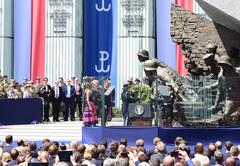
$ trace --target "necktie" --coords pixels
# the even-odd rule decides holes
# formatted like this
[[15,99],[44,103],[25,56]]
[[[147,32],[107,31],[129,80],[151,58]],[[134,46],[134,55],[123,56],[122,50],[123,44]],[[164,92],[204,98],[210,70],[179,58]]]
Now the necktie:
[[79,89],[77,84],[75,87],[76,95],[79,95]]

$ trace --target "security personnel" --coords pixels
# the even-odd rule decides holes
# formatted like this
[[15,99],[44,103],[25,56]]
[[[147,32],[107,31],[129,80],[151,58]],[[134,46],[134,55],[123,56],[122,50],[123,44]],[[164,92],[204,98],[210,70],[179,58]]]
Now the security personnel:
[[49,112],[50,106],[49,104],[51,101],[52,96],[53,92],[51,87],[48,83],[48,78],[46,77],[45,76],[43,84],[39,90],[38,95],[44,99],[44,121],[49,122]]
[[129,101],[130,95],[129,97],[128,87],[129,85],[128,84],[124,84],[122,90],[121,96],[122,104],[121,110],[123,118],[123,123],[124,121],[123,125],[126,126],[126,122],[128,114],[128,109]]

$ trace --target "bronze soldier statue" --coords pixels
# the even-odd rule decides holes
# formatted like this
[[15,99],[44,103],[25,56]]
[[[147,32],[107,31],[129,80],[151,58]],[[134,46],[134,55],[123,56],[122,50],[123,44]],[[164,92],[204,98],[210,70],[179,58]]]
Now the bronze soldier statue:
[[207,45],[206,50],[207,54],[204,56],[202,58],[205,64],[207,69],[205,69],[204,78],[203,77],[205,86],[201,88],[199,88],[198,93],[203,92],[203,90],[209,90],[214,91],[215,94],[218,86],[218,80],[222,75],[222,70],[220,66],[218,65],[219,55],[215,52],[217,52],[217,45],[215,44],[211,44],[211,43]]
[[240,77],[238,73],[236,71],[232,64],[231,59],[229,56],[223,55],[225,56],[221,56],[218,62],[219,66],[223,69],[223,73],[221,77],[219,78],[218,89],[216,98],[215,103],[212,107],[213,108],[210,109],[215,110],[221,101],[224,101],[224,117],[225,119],[229,119],[232,113],[236,112],[237,110],[240,106]]
[[[137,54],[139,61],[144,63],[144,70],[146,75],[152,77],[154,76],[163,81],[167,84],[172,86],[176,94],[179,101],[183,101],[196,100],[193,94],[194,94],[194,91],[191,90],[191,85],[189,85],[184,77],[179,74],[173,69],[162,61],[159,60],[154,58],[152,59],[149,58],[149,54],[147,50],[141,49]],[[190,95],[187,98],[186,94]]]
[[[191,95],[192,98],[188,98],[184,96],[186,91],[190,93],[191,93],[189,88],[188,90],[188,85],[184,83],[184,78],[178,74],[178,73],[163,62],[156,59],[150,59],[149,56],[148,51],[144,50],[140,50],[137,55],[140,62],[144,62],[144,70],[146,75],[154,80],[156,85],[158,81],[162,81],[168,85],[172,86],[173,93],[175,93],[176,99],[176,101],[189,101],[193,99],[193,95]],[[186,122],[186,118],[182,109],[178,109],[174,114],[173,116],[178,118],[173,120],[181,123]],[[153,88],[155,92],[154,91],[154,96],[158,98],[159,96],[158,97],[159,92],[157,92],[159,88]],[[159,114],[157,113],[156,117],[160,118],[160,122],[162,121],[161,119],[161,115],[157,115]],[[155,122],[158,124],[158,121]]]
[[215,44],[210,44],[212,43],[208,44],[206,48],[207,50],[206,49],[207,54],[201,59],[203,59],[206,66],[207,66],[208,70],[206,75],[208,75],[212,74],[214,76],[218,76],[219,73],[221,69],[220,68],[218,65],[218,63],[219,55],[216,53],[217,49],[217,45]]

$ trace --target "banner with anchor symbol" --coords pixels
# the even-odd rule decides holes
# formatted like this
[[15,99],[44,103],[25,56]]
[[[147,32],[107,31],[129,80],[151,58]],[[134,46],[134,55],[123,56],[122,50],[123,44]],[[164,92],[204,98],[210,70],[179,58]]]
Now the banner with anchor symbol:
[[85,0],[84,3],[84,76],[110,76],[111,70],[112,59],[113,35],[113,5],[117,3],[112,0]]

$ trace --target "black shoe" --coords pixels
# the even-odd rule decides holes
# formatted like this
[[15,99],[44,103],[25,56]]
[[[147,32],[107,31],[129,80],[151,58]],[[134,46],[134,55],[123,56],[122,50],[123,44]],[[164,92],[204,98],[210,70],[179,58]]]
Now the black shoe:
[[111,121],[112,120],[112,116],[107,116],[107,121]]
[[44,119],[45,122],[49,122],[49,119]]

